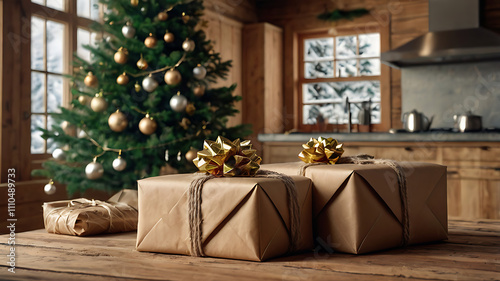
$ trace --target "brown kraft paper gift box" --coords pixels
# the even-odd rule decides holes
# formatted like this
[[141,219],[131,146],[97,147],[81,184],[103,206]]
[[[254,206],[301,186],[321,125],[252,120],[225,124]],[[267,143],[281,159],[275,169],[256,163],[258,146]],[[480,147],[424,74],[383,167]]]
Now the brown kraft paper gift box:
[[[360,254],[402,246],[403,238],[402,206],[398,182],[394,171],[386,165],[380,164],[367,164],[363,165],[347,164],[310,166],[306,169],[305,176],[311,178],[313,182],[313,221],[316,239],[321,244],[325,244],[337,251],[356,254]],[[416,244],[447,239],[447,188],[446,167],[436,164],[413,162],[399,162],[406,174],[410,239],[407,244]],[[290,175],[297,174],[303,162],[286,163],[262,165],[262,169],[270,170]]]
[[[202,212],[202,245],[205,256],[257,261],[261,261],[287,253],[290,245],[289,230],[290,221],[287,192],[282,181],[278,179],[255,177],[230,177],[209,179],[203,186],[201,208]],[[200,175],[182,174],[148,178],[138,181],[139,207],[139,218],[136,250],[174,254],[190,255],[190,240],[188,214],[188,192],[191,182]],[[309,178],[298,176],[292,176],[297,188],[298,200],[301,212],[301,237],[296,250],[307,250],[313,248],[311,213],[312,184]]]

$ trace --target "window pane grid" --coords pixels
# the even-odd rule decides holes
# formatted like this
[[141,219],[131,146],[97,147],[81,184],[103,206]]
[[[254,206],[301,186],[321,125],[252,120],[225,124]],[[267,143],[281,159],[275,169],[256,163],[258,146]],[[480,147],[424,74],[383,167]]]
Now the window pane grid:
[[[380,104],[381,100],[380,93],[380,36],[377,32],[372,34],[357,34],[342,36],[327,36],[307,39],[303,41],[304,54],[302,62],[303,74],[300,79],[302,98],[302,124],[307,125],[315,124],[320,115],[328,124],[347,124],[347,115],[345,111],[343,102],[347,96],[351,104],[352,120],[354,124],[359,123],[357,116],[360,111],[363,102],[370,102],[372,113],[372,124],[381,123]],[[325,50],[331,50],[331,57]]]

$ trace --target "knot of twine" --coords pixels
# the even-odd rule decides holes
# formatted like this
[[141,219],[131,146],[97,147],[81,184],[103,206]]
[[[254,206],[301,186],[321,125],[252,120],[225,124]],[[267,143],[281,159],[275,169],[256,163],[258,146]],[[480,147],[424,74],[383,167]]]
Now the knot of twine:
[[[370,155],[365,154],[361,154],[356,156],[349,156],[341,157],[337,163],[338,164],[381,164],[389,166],[397,175],[398,184],[400,195],[400,199],[402,206],[402,218],[403,232],[402,247],[407,246],[410,240],[410,229],[409,212],[407,191],[406,176],[404,170],[397,161],[386,159],[374,159],[374,157]],[[305,176],[305,170],[309,167],[317,165],[327,165],[324,163],[308,163],[301,166],[299,171],[299,175]]]
[[[118,206],[126,207],[135,210],[134,208],[122,202],[109,203],[99,200],[80,198],[69,201],[66,207],[53,208],[45,217],[45,225],[53,225],[54,229],[54,233],[63,233],[67,234],[80,235],[81,233],[77,232],[74,227],[78,220],[78,215],[73,215],[73,213],[78,213],[83,209],[94,207],[102,207],[107,211],[109,218],[106,232],[114,232],[115,225],[113,224],[113,220],[121,219],[124,224],[128,224],[126,228],[135,229],[133,223],[129,221],[123,211],[118,208]],[[48,220],[53,213],[57,213],[57,218]],[[64,219],[64,223],[59,223],[60,218]]]
[[[202,191],[204,183],[216,177],[212,175],[204,175],[193,180],[190,185],[188,203],[188,213],[191,253],[192,256],[204,256],[202,244],[202,214],[201,210],[202,200]],[[259,170],[255,176],[258,177],[279,179],[284,183],[287,192],[290,220],[289,236],[291,241],[289,251],[292,252],[296,250],[301,236],[300,231],[300,207],[298,202],[297,191],[295,183],[291,177],[277,172],[264,170]]]

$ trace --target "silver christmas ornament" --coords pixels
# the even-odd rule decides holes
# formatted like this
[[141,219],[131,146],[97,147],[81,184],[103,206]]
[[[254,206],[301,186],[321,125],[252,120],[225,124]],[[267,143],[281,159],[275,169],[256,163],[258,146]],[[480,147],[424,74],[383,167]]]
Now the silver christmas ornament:
[[122,33],[125,37],[130,39],[134,38],[136,31],[136,29],[132,26],[133,25],[129,22],[128,21],[126,25],[122,27]]
[[143,89],[148,92],[152,92],[158,87],[158,83],[151,75],[143,79],[142,84]]
[[88,136],[86,132],[84,131],[86,130],[80,129],[77,135],[78,138],[86,138]]
[[165,161],[167,161],[168,163],[169,159],[169,153],[168,148],[165,152]]
[[196,79],[201,80],[205,78],[207,73],[207,72],[206,68],[200,65],[199,65],[193,69],[193,74]]
[[182,155],[181,157],[181,151],[179,151],[177,155],[177,161],[181,161],[182,157],[181,159]]
[[195,42],[193,40],[187,39],[183,42],[182,46],[183,50],[187,52],[191,52],[194,51],[195,47]]
[[119,156],[117,158],[113,160],[112,165],[113,169],[117,171],[122,171],[126,168],[127,164],[126,160],[125,160]]
[[64,150],[60,149],[61,148],[56,148],[52,153],[52,157],[57,160],[61,161],[65,160],[66,155],[65,154]]
[[55,193],[56,191],[56,186],[54,185],[52,179],[49,183],[44,186],[44,191],[47,195],[51,195]]
[[170,103],[170,106],[174,111],[179,112],[183,112],[185,109],[188,103],[187,98],[179,93],[178,94],[172,97],[169,103]]
[[95,162],[95,159],[94,162],[89,163],[86,167],[85,170],[86,175],[88,179],[93,180],[98,179],[102,177],[104,172],[102,164]]

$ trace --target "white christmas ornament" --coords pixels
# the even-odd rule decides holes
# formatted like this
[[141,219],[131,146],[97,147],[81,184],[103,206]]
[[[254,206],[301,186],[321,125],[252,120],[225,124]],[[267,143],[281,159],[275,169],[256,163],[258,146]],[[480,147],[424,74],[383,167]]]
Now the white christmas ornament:
[[201,80],[205,78],[207,73],[207,72],[206,68],[200,65],[199,65],[193,69],[193,74],[196,79]]
[[113,160],[112,165],[113,169],[117,171],[122,171],[126,168],[127,164],[127,162],[120,156],[117,157],[117,158]]
[[104,172],[102,164],[98,163],[94,161],[90,163],[86,166],[85,171],[87,178],[93,180],[98,179],[102,177]]
[[134,38],[136,31],[136,29],[132,26],[133,25],[129,22],[128,21],[126,25],[122,27],[122,33],[125,37],[130,39]]
[[170,106],[174,111],[178,112],[182,112],[184,111],[186,107],[188,102],[186,97],[178,93],[178,94],[172,97],[170,101]]
[[77,135],[78,138],[85,138],[87,137],[87,133],[84,131],[86,130],[80,129]]
[[158,87],[158,83],[151,75],[143,79],[142,84],[143,89],[148,92],[152,92]]
[[65,160],[66,155],[65,154],[64,150],[60,149],[61,148],[56,148],[52,153],[52,157],[57,160],[61,161]]
[[44,186],[44,191],[47,195],[51,195],[55,193],[56,191],[56,186],[54,185],[52,179],[49,183]]
[[194,51],[195,47],[195,42],[193,40],[187,39],[183,42],[182,46],[183,50],[187,52],[191,52]]

